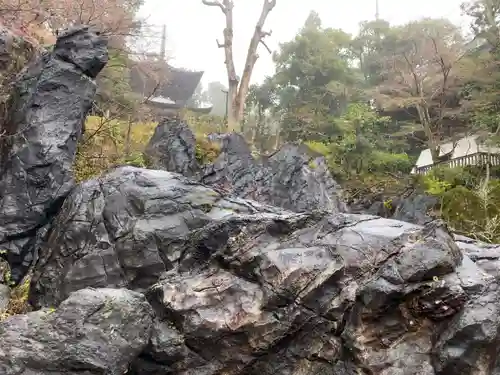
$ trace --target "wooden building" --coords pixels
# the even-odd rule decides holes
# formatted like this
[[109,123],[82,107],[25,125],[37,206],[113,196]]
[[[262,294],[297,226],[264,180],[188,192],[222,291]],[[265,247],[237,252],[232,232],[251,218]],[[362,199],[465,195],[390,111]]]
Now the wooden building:
[[461,138],[454,142],[448,142],[440,145],[439,162],[435,163],[433,161],[430,149],[426,149],[421,152],[417,161],[411,173],[414,174],[426,174],[433,168],[437,166],[443,166],[454,167],[463,166],[482,165],[488,163],[494,166],[500,165],[500,148],[486,145],[478,141],[478,136],[474,135]]
[[188,104],[203,76],[204,72],[189,71],[184,69],[175,68],[163,61],[156,62],[137,63],[131,68],[130,77],[130,86],[135,93],[139,94],[145,98],[146,102],[153,111],[159,115],[169,115],[177,112],[181,109],[188,109],[194,112],[207,114],[211,112],[212,107],[190,107]]

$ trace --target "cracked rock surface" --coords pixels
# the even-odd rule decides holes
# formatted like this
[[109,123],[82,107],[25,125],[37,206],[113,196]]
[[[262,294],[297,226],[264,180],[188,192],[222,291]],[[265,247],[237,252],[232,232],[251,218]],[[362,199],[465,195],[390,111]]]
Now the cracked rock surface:
[[152,329],[153,311],[142,294],[124,289],[114,289],[104,288],[98,289],[86,288],[73,293],[56,309],[43,309],[23,315],[17,315],[0,322],[0,373],[4,375],[74,375],[123,374],[128,370],[130,363],[146,346],[150,340]]
[[149,148],[157,153],[156,166],[171,171],[121,167],[74,187],[70,169],[83,122],[96,89],[93,80],[107,59],[105,38],[84,26],[61,32],[54,53],[46,54],[22,74],[11,102],[8,143],[2,145],[0,164],[0,249],[11,265],[14,282],[22,277],[35,258],[29,298],[36,311],[0,321],[0,375],[370,375],[499,375],[500,322],[499,247],[452,235],[441,221],[425,221],[425,226],[367,215],[346,214],[339,189],[321,159],[297,145],[287,145],[264,160],[255,161],[242,137],[234,134],[220,136],[221,153],[213,164],[201,167],[195,162],[196,144],[185,123],[167,121],[158,127]]
[[83,125],[96,91],[95,77],[104,66],[108,59],[106,38],[91,28],[82,26],[68,29],[60,33],[52,53],[47,52],[25,68],[16,81],[10,98],[7,123],[2,126],[7,140],[0,149],[0,246],[11,267],[11,279],[18,283],[26,273],[35,256],[37,243],[44,234],[43,228],[58,210],[63,200],[74,185],[71,169],[78,141],[81,136]]
[[239,197],[252,200],[297,212],[305,212],[319,209],[334,213],[347,211],[347,206],[343,203],[341,188],[332,177],[323,157],[313,154],[307,146],[286,144],[275,153],[261,160],[254,159],[248,145],[242,135],[234,133],[219,135],[215,141],[220,143],[221,150],[220,154],[213,163],[206,165],[199,165],[196,159],[196,139],[186,123],[177,119],[167,119],[158,125],[148,145],[146,153],[155,168],[179,173]]
[[422,226],[367,215],[290,212],[238,198],[230,198],[219,192],[174,173],[123,167],[81,185],[70,194],[54,224],[34,274],[31,299],[37,307],[57,305],[82,288],[97,287],[127,288],[143,292],[156,313],[148,344],[130,364],[129,374],[180,374],[185,375],[260,374],[310,375],[321,374],[448,375],[498,374],[496,350],[499,342],[499,292],[496,278],[480,268],[459,247],[444,225],[438,221]]

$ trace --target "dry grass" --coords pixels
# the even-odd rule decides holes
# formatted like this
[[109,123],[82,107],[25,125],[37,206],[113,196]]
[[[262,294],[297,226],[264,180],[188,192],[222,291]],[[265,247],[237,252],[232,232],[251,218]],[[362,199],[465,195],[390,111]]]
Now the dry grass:
[[5,310],[0,310],[0,321],[4,320],[9,317],[18,314],[23,314],[31,311],[31,307],[28,302],[29,291],[30,285],[30,278],[26,278],[20,285],[11,289],[10,298],[9,302]]

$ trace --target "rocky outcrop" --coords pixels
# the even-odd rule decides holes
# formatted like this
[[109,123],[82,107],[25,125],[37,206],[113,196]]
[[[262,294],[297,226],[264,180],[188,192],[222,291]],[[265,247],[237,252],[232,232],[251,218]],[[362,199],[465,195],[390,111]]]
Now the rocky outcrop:
[[[223,239],[225,227],[220,220],[229,214],[238,213],[242,218],[259,213],[261,218],[270,213],[280,214],[281,210],[236,198],[224,197],[222,194],[179,175],[168,172],[126,167],[113,171],[99,180],[95,179],[85,182],[76,188],[66,200],[40,252],[40,258],[32,277],[31,300],[36,307],[56,306],[72,292],[88,286],[97,287],[123,287],[144,291],[156,282],[162,273],[177,266],[184,270],[207,261]],[[216,227],[220,222],[221,228],[219,233]]]
[[128,370],[131,362],[144,350],[151,338],[153,315],[153,311],[142,294],[122,289],[92,289],[88,288],[73,293],[56,309],[43,309],[23,315],[13,316],[0,323],[0,373],[4,375],[53,375],[57,374],[78,375],[125,374]]
[[107,61],[107,39],[89,27],[74,27],[60,33],[52,53],[46,53],[22,72],[14,86],[9,108],[9,118],[3,129],[9,141],[3,145],[0,155],[0,246],[11,267],[11,277],[14,282],[19,282],[26,272],[34,257],[37,239],[44,233],[42,229],[57,212],[65,197],[74,185],[71,169],[78,142],[86,115],[90,108],[96,89],[94,79]]
[[460,235],[453,235],[459,248],[481,268],[489,274],[500,280],[500,245],[496,244],[490,244]]
[[196,141],[191,131],[186,123],[174,119],[160,123],[145,152],[155,168],[181,173],[208,185],[242,198],[248,199],[298,212],[303,212],[318,209],[334,212],[344,212],[348,210],[342,200],[340,187],[334,180],[329,172],[323,157],[314,154],[304,145],[286,145],[272,155],[261,160],[256,160],[252,155],[250,148],[242,136],[238,134],[226,134],[218,136],[216,141],[220,143],[221,152],[213,163],[201,166],[196,162]]
[[133,362],[128,373],[136,375],[165,373],[217,375],[224,374],[400,374],[404,375],[493,374],[500,370],[496,364],[496,348],[500,342],[498,311],[500,304],[496,279],[482,270],[462,252],[443,224],[435,222],[422,226],[367,215],[289,212],[237,198],[232,198],[173,173],[124,167],[115,170],[99,179],[86,182],[70,194],[54,225],[35,271],[31,298],[38,307],[56,305],[81,288],[109,286],[129,288],[144,292],[156,315],[148,345]]
[[352,212],[360,213],[360,212],[403,221],[415,224],[424,225],[436,219],[432,214],[433,210],[438,206],[439,202],[438,198],[429,195],[416,193],[418,194],[411,194],[406,197],[397,197],[385,200],[379,200],[370,204],[367,208],[359,204],[352,207]]
[[166,118],[157,126],[153,135],[147,146],[145,153],[148,157],[151,167],[157,169],[163,169],[182,174],[187,177],[193,177],[199,174],[200,168],[196,159],[196,140],[194,135],[186,123],[175,118]]
[[432,211],[439,204],[439,200],[437,197],[424,194],[413,194],[407,197],[394,201],[394,212],[391,218],[422,225],[429,223],[435,219],[432,215]]
[[339,190],[321,158],[296,145],[287,145],[264,160],[255,160],[242,137],[234,134],[220,136],[221,153],[213,165],[199,166],[196,162],[196,144],[185,123],[166,122],[159,126],[148,149],[156,165],[179,173],[122,166],[74,188],[69,170],[82,124],[95,90],[93,79],[106,61],[105,40],[88,28],[80,27],[62,33],[54,50],[25,72],[13,98],[9,146],[4,148],[0,186],[0,245],[11,265],[14,280],[21,278],[39,248],[31,278],[30,301],[39,310],[0,321],[0,373],[8,375],[149,375],[166,374],[189,375],[361,375],[500,375],[500,364],[497,359],[500,345],[500,291],[496,266],[499,250],[450,233],[441,221],[430,221],[423,226],[375,216],[345,213]]

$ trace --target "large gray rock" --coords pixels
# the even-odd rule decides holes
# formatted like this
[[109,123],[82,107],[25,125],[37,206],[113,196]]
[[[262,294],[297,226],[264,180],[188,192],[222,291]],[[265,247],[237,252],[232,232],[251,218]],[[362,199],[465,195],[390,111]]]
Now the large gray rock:
[[120,375],[126,373],[131,363],[147,345],[150,340],[152,330],[153,312],[143,295],[123,289],[89,289],[76,291],[56,309],[45,309],[23,315],[12,316],[0,323],[0,373],[4,375],[101,375],[105,374]]
[[438,221],[422,226],[367,215],[288,212],[241,199],[224,197],[221,193],[172,173],[124,167],[81,185],[70,194],[54,225],[34,274],[31,299],[38,306],[56,306],[75,290],[88,287],[121,286],[145,292],[156,314],[149,344],[133,362],[128,373],[134,375],[171,373],[181,375],[259,374],[308,375],[322,374],[343,375],[371,374],[388,375],[492,375],[500,373],[496,358],[500,341],[498,285],[496,279],[482,270],[461,251],[444,225]]
[[37,237],[41,234],[39,230],[47,224],[60,207],[63,200],[74,185],[72,167],[78,141],[81,137],[83,125],[96,91],[95,77],[107,62],[107,39],[92,29],[84,26],[67,29],[60,33],[52,53],[46,53],[22,72],[14,86],[10,101],[8,122],[1,129],[6,132],[8,141],[0,151],[0,245],[11,267],[11,279],[15,282],[19,282],[32,262],[35,253]]
[[342,200],[341,188],[332,178],[323,157],[319,156],[313,156],[311,151],[304,145],[286,144],[276,152],[263,160],[258,161],[253,158],[250,150],[242,136],[238,134],[230,134],[223,137],[221,153],[214,163],[205,167],[201,181],[206,184],[227,189],[239,197],[250,199],[297,212],[308,212],[312,210],[322,210],[334,213],[347,211],[346,207]]
[[343,202],[341,188],[334,180],[329,172],[324,158],[314,154],[304,145],[286,145],[272,155],[261,160],[256,160],[252,155],[250,148],[242,136],[234,133],[218,135],[215,141],[220,143],[221,152],[213,163],[206,165],[199,165],[196,159],[196,143],[193,134],[186,123],[175,119],[169,119],[159,124],[146,149],[146,153],[154,168],[180,173],[221,190],[237,196],[297,212],[305,212],[318,209],[333,212],[345,212],[347,208]]
[[482,269],[489,274],[500,280],[500,245],[496,244],[490,244],[460,235],[454,235],[455,240],[460,249]]
[[211,257],[212,246],[219,246],[221,239],[206,226],[215,225],[223,218],[236,212],[242,215],[271,212],[280,213],[279,209],[264,206],[238,198],[226,198],[212,189],[192,181],[180,175],[169,172],[126,167],[115,170],[99,179],[89,180],[74,189],[63,205],[60,213],[53,223],[52,229],[40,252],[40,257],[32,277],[32,301],[36,307],[55,306],[68,297],[71,292],[88,286],[99,287],[126,287],[138,290],[145,290],[157,281],[162,273],[175,267],[188,268],[197,263],[203,263]]
[[180,173],[188,177],[192,177],[196,175],[201,171],[196,159],[196,140],[194,135],[186,123],[175,118],[166,118],[156,127],[155,131],[146,148],[145,153],[147,155],[152,168],[169,170],[168,171]]

